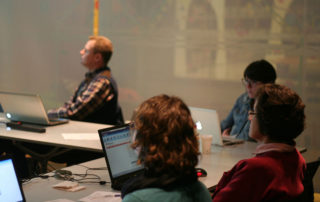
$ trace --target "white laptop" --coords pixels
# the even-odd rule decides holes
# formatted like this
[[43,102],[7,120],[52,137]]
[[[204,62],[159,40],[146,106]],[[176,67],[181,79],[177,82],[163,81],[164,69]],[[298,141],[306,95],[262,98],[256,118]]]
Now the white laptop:
[[224,146],[222,145],[229,145],[243,143],[243,140],[237,139],[233,137],[222,137],[221,132],[220,123],[217,111],[212,109],[199,108],[193,107],[189,107],[193,119],[196,125],[198,133],[201,135],[208,135],[208,134],[213,136],[212,140],[212,144]]
[[21,185],[18,180],[13,162],[13,161],[10,157],[2,156],[0,158],[0,201],[13,201],[22,202],[26,201],[24,195]]
[[49,120],[41,99],[39,95],[23,94],[19,93],[5,92],[0,92],[0,103],[6,116],[6,118],[12,121],[27,123],[43,125],[49,126],[52,125],[56,125],[66,123],[68,122],[68,120],[62,119]]

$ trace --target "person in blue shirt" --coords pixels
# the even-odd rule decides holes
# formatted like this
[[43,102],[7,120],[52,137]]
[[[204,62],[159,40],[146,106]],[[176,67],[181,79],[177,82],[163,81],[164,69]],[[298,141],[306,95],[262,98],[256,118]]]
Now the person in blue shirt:
[[261,86],[267,83],[274,83],[277,77],[276,72],[273,66],[266,60],[262,59],[262,60],[255,61],[249,64],[245,70],[243,75],[244,77],[242,80],[243,85],[245,86],[246,92],[239,96],[234,105],[232,109],[228,115],[221,123],[221,130],[223,136],[234,136],[238,139],[253,141],[255,141],[249,137],[249,132],[250,122],[248,119],[248,114],[249,110],[252,110],[257,91]]

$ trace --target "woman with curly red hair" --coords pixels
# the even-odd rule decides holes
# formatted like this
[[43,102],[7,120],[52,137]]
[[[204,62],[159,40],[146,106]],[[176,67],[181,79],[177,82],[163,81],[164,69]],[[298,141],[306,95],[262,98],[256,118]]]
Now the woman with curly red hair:
[[207,189],[198,179],[196,174],[195,167],[197,165],[199,152],[198,143],[194,128],[194,124],[188,107],[181,99],[173,96],[160,95],[151,98],[142,103],[137,112],[135,119],[135,127],[137,131],[136,137],[132,146],[139,152],[139,158],[138,163],[143,164],[145,168],[144,174],[137,177],[126,183],[122,191],[123,202],[142,201],[211,201],[211,196]]

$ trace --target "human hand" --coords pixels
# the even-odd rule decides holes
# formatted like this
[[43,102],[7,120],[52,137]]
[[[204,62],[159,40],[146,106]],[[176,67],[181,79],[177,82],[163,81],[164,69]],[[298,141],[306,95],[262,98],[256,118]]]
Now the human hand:
[[230,134],[231,128],[229,128],[225,129],[222,133],[222,136],[230,136]]

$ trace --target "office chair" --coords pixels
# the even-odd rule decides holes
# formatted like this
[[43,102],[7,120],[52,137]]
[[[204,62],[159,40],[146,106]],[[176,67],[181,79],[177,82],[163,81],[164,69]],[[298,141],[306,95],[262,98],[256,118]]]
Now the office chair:
[[303,192],[299,197],[292,201],[314,202],[314,193],[313,178],[320,164],[320,157],[318,160],[311,162],[307,163],[307,167],[303,182],[304,187],[304,191]]

